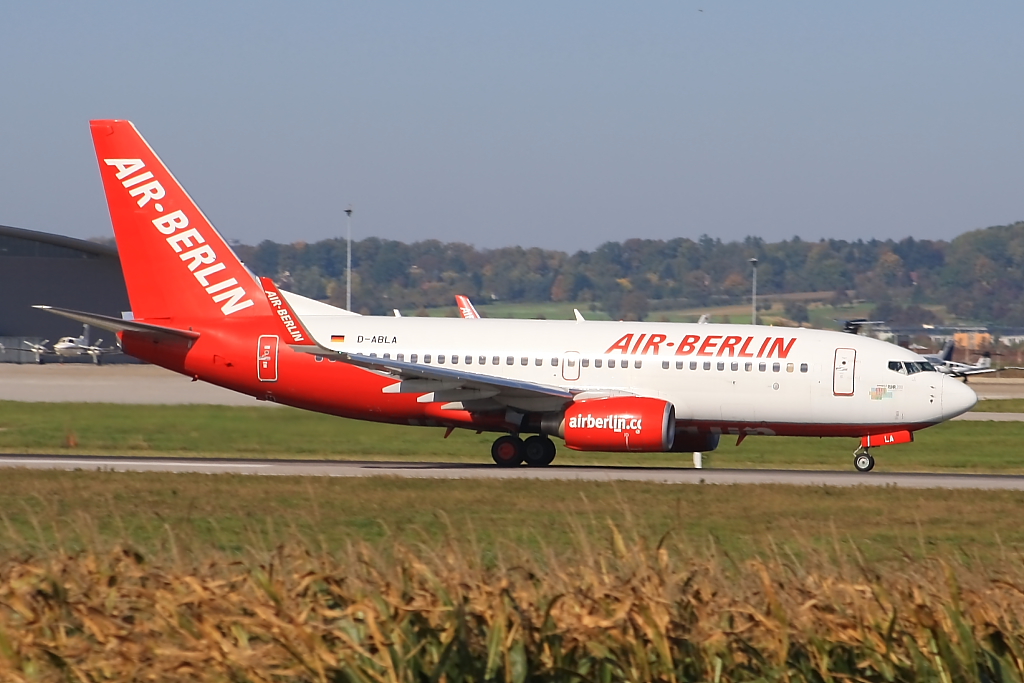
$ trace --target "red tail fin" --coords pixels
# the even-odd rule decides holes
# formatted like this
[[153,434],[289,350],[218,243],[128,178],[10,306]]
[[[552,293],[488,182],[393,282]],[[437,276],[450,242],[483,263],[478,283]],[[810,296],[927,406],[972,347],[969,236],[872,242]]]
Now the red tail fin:
[[137,319],[170,318],[215,318],[269,314],[270,307],[259,285],[130,122],[122,120],[99,120],[90,122],[101,174],[133,313]]
[[478,319],[481,317],[468,297],[464,295],[456,295],[456,300],[460,316],[465,319]]

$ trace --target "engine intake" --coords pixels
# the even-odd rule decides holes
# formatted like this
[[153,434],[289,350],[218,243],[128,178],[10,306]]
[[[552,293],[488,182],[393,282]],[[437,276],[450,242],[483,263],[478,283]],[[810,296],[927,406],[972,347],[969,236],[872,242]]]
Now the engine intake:
[[675,439],[675,413],[673,404],[660,399],[641,397],[613,397],[611,398],[586,400],[577,402],[567,409],[558,430],[568,448],[581,451],[633,452],[662,452],[670,450]]

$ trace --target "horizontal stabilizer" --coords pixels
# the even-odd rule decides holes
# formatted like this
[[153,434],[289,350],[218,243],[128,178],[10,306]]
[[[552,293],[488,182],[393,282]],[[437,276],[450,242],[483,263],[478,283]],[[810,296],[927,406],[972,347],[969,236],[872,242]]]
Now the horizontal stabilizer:
[[42,305],[36,305],[32,307],[52,313],[86,324],[113,332],[122,332],[126,331],[144,334],[171,336],[191,340],[197,339],[201,334],[191,330],[184,330],[117,318],[98,314],[77,311]]

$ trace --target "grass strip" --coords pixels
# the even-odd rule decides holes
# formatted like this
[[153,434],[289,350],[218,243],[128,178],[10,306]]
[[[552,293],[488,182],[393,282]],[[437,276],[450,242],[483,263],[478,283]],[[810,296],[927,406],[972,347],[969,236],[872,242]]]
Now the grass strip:
[[355,543],[424,543],[432,548],[450,538],[461,539],[481,557],[498,558],[508,548],[570,556],[578,538],[601,539],[607,535],[607,520],[651,538],[669,533],[682,544],[700,548],[710,542],[739,559],[748,559],[776,545],[798,554],[806,548],[829,552],[839,542],[852,541],[870,561],[895,562],[942,552],[955,557],[1000,560],[1024,548],[1024,529],[1019,522],[1024,504],[1024,492],[911,489],[888,487],[806,487],[779,485],[671,485],[636,482],[617,483],[509,480],[426,480],[391,478],[265,477],[261,476],[0,469],[4,493],[0,500],[0,553],[47,554],[53,547],[72,553],[87,549],[108,549],[125,540],[151,556],[186,555],[201,563],[210,552],[244,554],[246,547],[267,550],[295,540],[331,553]]

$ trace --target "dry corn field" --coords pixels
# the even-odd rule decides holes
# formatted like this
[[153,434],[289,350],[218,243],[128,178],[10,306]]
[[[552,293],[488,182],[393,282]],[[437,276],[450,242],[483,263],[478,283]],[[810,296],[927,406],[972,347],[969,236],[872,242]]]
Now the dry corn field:
[[106,552],[7,557],[0,567],[0,679],[7,681],[651,681],[1024,681],[1024,563],[1009,557],[992,566],[932,559],[868,567],[854,548],[836,555],[771,553],[737,563],[718,550],[700,551],[623,535],[609,522],[606,549],[582,541],[571,566],[551,553],[510,553],[487,565],[454,542],[443,547],[357,545],[329,555],[296,544],[244,560],[226,555],[152,562],[125,545]]

